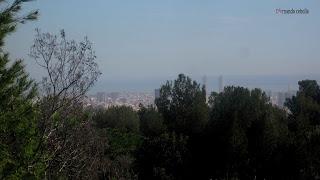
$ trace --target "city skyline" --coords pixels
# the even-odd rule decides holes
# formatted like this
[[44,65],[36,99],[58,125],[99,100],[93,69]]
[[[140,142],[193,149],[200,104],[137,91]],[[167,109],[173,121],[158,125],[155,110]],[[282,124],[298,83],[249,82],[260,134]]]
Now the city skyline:
[[[242,86],[251,89],[255,88],[259,88],[265,91],[271,90],[272,91],[284,92],[288,90],[288,87],[293,90],[298,90],[298,81],[306,79],[313,79],[319,82],[320,78],[320,75],[290,75],[286,76],[274,75],[264,76],[226,75],[209,76],[204,75],[202,76],[189,76],[194,80],[195,80],[203,85],[203,77],[205,76],[206,82],[206,87],[207,93],[214,91],[219,93],[219,77],[223,76],[223,86]],[[174,80],[177,77],[173,76],[171,77],[167,76],[160,78],[143,78],[145,79],[130,78],[122,80],[117,79],[104,81],[98,81],[97,85],[92,88],[91,93],[95,93],[100,91],[111,92],[152,92],[157,89],[168,81]]]

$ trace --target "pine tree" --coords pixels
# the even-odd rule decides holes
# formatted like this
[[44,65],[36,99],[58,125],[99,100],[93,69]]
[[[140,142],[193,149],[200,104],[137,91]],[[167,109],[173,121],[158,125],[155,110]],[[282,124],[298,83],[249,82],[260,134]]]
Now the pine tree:
[[[38,15],[38,11],[33,11],[24,16],[19,16],[19,13],[21,9],[22,4],[25,2],[32,1],[30,0],[15,0],[11,5],[6,8],[2,9],[0,9],[0,52],[3,52],[2,48],[4,44],[4,38],[9,34],[15,31],[16,28],[19,23],[24,23],[27,21],[34,20],[36,19]],[[1,5],[7,3],[4,3],[4,0],[0,0],[0,5],[1,8],[2,6]]]
[[165,123],[170,131],[173,131],[179,134],[189,135],[198,134],[202,132],[208,119],[207,115],[208,113],[208,107],[206,103],[206,93],[204,85],[201,89],[200,84],[199,84],[183,74],[179,74],[177,79],[173,82],[169,81],[164,85],[161,86],[160,93],[160,97],[155,100],[155,103],[160,113],[163,115]]
[[291,98],[286,100],[285,105],[289,110],[288,125],[291,135],[293,139],[291,145],[294,152],[294,156],[290,158],[295,160],[295,166],[291,167],[296,171],[290,171],[297,174],[296,177],[300,177],[302,179],[317,179],[320,174],[320,117],[320,88],[316,80],[304,80],[299,82],[299,89],[296,95]]
[[36,127],[36,115],[34,99],[36,92],[36,86],[28,77],[24,70],[24,67],[21,60],[15,62],[12,66],[8,67],[9,60],[7,55],[0,55],[0,125],[1,123],[0,132],[0,157],[0,173],[2,177],[20,177],[30,173],[32,173],[33,159],[37,144]]
[[[0,125],[0,179],[18,179],[37,176],[40,174],[38,161],[34,161],[37,144],[36,117],[35,101],[36,89],[36,85],[29,78],[27,73],[26,73],[21,59],[12,63],[9,59],[9,54],[3,51],[4,42],[4,38],[9,34],[14,31],[18,23],[23,23],[28,20],[36,19],[37,12],[32,12],[24,16],[20,17],[18,13],[20,11],[22,3],[29,1],[27,0],[15,0],[10,6],[0,11]],[[0,5],[2,5],[4,1],[0,0]]]

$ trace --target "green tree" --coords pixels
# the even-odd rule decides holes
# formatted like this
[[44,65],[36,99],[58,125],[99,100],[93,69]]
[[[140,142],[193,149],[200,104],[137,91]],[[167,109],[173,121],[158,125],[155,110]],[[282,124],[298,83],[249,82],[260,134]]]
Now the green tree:
[[287,134],[286,127],[286,121],[285,112],[272,106],[265,94],[258,89],[250,90],[240,87],[226,87],[223,92],[219,94],[213,93],[210,102],[210,122],[208,128],[208,141],[213,142],[213,147],[208,149],[206,159],[213,163],[212,169],[208,168],[208,177],[215,177],[226,178],[230,177],[243,179],[266,178],[274,168],[271,165],[280,144],[284,142]]
[[118,129],[108,128],[104,128],[106,129],[99,130],[101,136],[107,138],[107,146],[104,151],[104,158],[106,161],[104,168],[104,179],[134,179],[135,175],[133,168],[133,163],[135,159],[134,153],[141,143],[142,138],[139,134],[131,132],[125,132]]
[[[4,38],[15,30],[18,24],[30,20],[36,19],[38,13],[37,11],[31,12],[25,16],[19,16],[22,4],[28,1],[16,0],[13,3],[0,10],[0,125],[0,179],[16,179],[41,177],[42,171],[44,166],[39,161],[35,162],[36,150],[36,145],[38,144],[37,127],[37,113],[35,103],[36,87],[32,80],[29,79],[28,75],[24,70],[24,66],[21,60],[13,62],[9,60],[9,54],[3,51],[4,43]],[[0,6],[5,4],[5,1],[0,1]]]
[[158,136],[162,134],[166,131],[166,127],[165,127],[163,118],[161,114],[157,111],[155,107],[152,106],[146,107],[141,106],[139,112],[138,111],[140,122],[140,131],[142,135],[147,137]]
[[32,163],[37,143],[37,129],[36,109],[34,101],[35,100],[36,90],[35,84],[28,78],[21,60],[14,62],[12,66],[8,67],[8,55],[0,56],[0,125],[1,123],[0,132],[0,138],[1,145],[0,152],[0,178],[11,177],[21,178],[30,173],[35,173],[31,169],[36,165]]
[[4,52],[1,50],[4,45],[4,38],[11,33],[15,31],[16,28],[19,23],[24,23],[27,21],[33,20],[37,19],[38,13],[38,11],[33,11],[24,16],[20,16],[19,13],[21,11],[22,5],[25,2],[32,1],[30,0],[16,0],[12,2],[13,3],[8,6],[3,4],[7,3],[3,0],[1,0],[0,3],[0,8],[2,4],[3,5],[5,6],[2,6],[7,8],[1,9],[0,10],[0,52]]
[[123,106],[114,106],[107,109],[102,109],[94,110],[93,121],[95,127],[101,137],[106,137],[107,140],[103,158],[103,165],[101,169],[103,173],[101,175],[101,179],[134,179],[135,175],[133,171],[134,153],[141,142],[142,138],[139,132],[139,117],[136,111],[134,111],[131,107]]
[[289,111],[289,129],[291,133],[292,141],[291,148],[293,148],[295,153],[292,159],[296,160],[293,164],[292,171],[301,179],[314,179],[319,176],[320,168],[320,91],[319,86],[315,80],[306,80],[302,81],[299,81],[299,90],[296,95],[286,101],[285,105]]
[[136,157],[136,168],[138,175],[139,179],[157,179],[161,180],[166,179],[183,179],[185,172],[184,170],[187,159],[189,153],[187,147],[187,138],[182,135],[177,135],[174,133],[166,133],[159,136],[150,138],[146,138],[141,145],[137,150]]
[[139,132],[139,117],[137,113],[131,107],[125,106],[114,106],[107,109],[108,110],[101,109],[97,111],[93,118],[96,127],[101,128],[112,128],[120,130],[126,132],[135,132],[135,133]]
[[161,86],[160,91],[160,97],[155,100],[155,103],[159,112],[164,118],[164,123],[168,129],[169,132],[174,132],[177,134],[181,134],[188,137],[188,141],[185,148],[188,149],[190,156],[184,158],[183,166],[185,170],[184,176],[190,178],[199,178],[198,174],[201,172],[199,164],[200,164],[199,157],[203,152],[204,149],[199,148],[202,141],[202,134],[208,121],[208,106],[206,102],[206,95],[205,86],[201,86],[195,81],[193,81],[188,77],[183,74],[179,74],[177,79],[173,81],[169,81],[164,85]]
[[195,81],[193,81],[188,77],[183,74],[179,74],[177,79],[173,82],[168,80],[167,83],[160,88],[160,97],[155,100],[155,103],[159,111],[163,116],[166,124],[169,130],[188,135],[201,133],[205,126],[208,119],[208,108],[206,102],[206,94],[205,87],[200,88],[200,84]]

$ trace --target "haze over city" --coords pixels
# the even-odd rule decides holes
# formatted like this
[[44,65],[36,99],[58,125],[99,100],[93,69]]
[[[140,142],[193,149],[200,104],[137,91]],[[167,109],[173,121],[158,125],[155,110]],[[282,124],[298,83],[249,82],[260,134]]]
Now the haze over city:
[[[32,78],[39,79],[43,73],[28,55],[35,28],[38,28],[45,32],[58,33],[60,29],[64,29],[69,38],[80,40],[86,35],[92,41],[102,75],[91,92],[106,90],[107,91],[149,91],[160,86],[165,80],[172,79],[179,73],[184,73],[199,80],[206,75],[210,89],[217,90],[216,80],[219,75],[224,75],[226,84],[231,84],[264,87],[268,85],[263,83],[277,79],[281,82],[281,86],[274,89],[283,90],[290,84],[295,88],[299,79],[319,79],[320,55],[319,37],[320,27],[320,13],[319,9],[320,1],[316,0],[293,1],[289,0],[278,1],[274,0],[262,1],[217,1],[205,0],[201,1],[181,0],[173,1],[169,0],[157,1],[142,0],[134,1],[99,0],[95,1],[79,0],[57,1],[41,0],[26,5],[25,11],[33,9],[41,9],[39,20],[33,23],[28,23],[19,27],[14,36],[7,36],[7,48],[12,58],[24,58],[27,65],[27,69]],[[296,8],[308,8],[309,14],[284,15],[276,13],[277,8],[287,9]],[[268,89],[272,89],[278,85],[273,85]]]
[[4,179],[127,180],[301,180],[320,179],[320,33],[320,0],[266,0],[262,1],[244,0],[24,0],[0,0],[0,180]]

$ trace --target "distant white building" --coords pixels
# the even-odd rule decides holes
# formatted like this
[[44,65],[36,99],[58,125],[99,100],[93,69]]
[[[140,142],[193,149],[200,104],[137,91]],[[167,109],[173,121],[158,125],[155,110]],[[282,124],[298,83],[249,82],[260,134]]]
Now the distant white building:
[[160,98],[160,89],[155,89],[155,99],[158,98]]
[[292,90],[285,92],[278,92],[266,91],[267,96],[271,99],[270,100],[271,103],[280,107],[284,107],[284,102],[285,104],[286,99],[291,98],[296,95],[296,91]]
[[224,88],[223,81],[223,77],[224,76],[220,75],[218,80],[219,82],[219,93],[222,92],[223,92]]
[[100,102],[105,102],[106,98],[106,93],[104,92],[98,92],[96,95],[97,101]]

